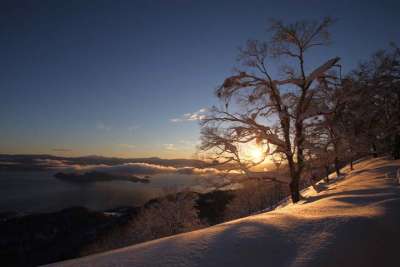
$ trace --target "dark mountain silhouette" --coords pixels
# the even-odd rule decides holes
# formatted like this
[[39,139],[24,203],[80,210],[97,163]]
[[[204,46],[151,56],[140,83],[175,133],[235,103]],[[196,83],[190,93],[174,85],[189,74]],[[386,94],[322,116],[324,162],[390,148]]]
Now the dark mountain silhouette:
[[99,182],[119,180],[126,181],[135,182],[148,183],[151,181],[147,178],[140,178],[136,176],[130,175],[120,175],[105,173],[103,172],[93,171],[91,172],[86,172],[82,174],[74,173],[67,173],[59,172],[54,175],[54,177],[63,180],[70,182],[77,183],[84,183]]

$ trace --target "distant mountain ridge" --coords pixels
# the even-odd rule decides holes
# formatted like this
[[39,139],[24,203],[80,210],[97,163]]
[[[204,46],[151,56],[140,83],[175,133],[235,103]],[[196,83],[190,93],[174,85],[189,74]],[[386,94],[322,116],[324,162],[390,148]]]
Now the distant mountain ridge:
[[192,167],[203,168],[211,165],[207,162],[195,159],[162,159],[158,157],[138,158],[119,158],[115,157],[93,156],[67,157],[42,154],[0,154],[0,169],[13,170],[40,170],[50,166],[50,164],[46,165],[46,160],[65,162],[71,165],[77,164],[82,165],[98,165],[102,164],[111,166],[129,163],[143,163],[176,167],[184,167],[188,166]]
[[128,181],[136,183],[137,182],[144,183],[148,183],[151,181],[147,178],[141,178],[136,176],[130,175],[118,175],[101,172],[95,171],[91,171],[93,172],[86,172],[82,174],[71,173],[67,173],[59,172],[54,175],[54,177],[62,180],[74,183],[86,183],[101,182],[118,180],[121,181]]

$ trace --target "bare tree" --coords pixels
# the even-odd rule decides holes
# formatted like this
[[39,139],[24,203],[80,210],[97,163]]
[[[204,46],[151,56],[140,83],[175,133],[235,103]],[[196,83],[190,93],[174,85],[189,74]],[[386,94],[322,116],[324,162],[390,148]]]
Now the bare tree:
[[335,156],[334,150],[328,130],[320,125],[319,121],[317,126],[312,127],[308,127],[307,131],[308,131],[307,137],[304,145],[306,153],[306,160],[310,169],[316,168],[319,169],[324,169],[325,173],[325,181],[329,183],[330,168]]
[[[326,152],[333,152],[333,162],[337,176],[341,176],[340,167],[340,163],[341,159],[344,159],[344,141],[346,137],[346,131],[344,131],[346,127],[341,123],[343,119],[343,114],[346,102],[348,101],[347,92],[342,85],[342,82],[335,73],[331,73],[331,80],[325,80],[321,83],[320,88],[316,94],[317,96],[315,101],[320,114],[322,115],[322,119],[317,122],[313,127],[313,131],[319,134],[319,141]],[[329,158],[328,156],[322,157]]]
[[[279,154],[285,159],[289,168],[291,180],[289,185],[293,203],[300,200],[299,184],[305,163],[304,154],[304,142],[305,138],[304,121],[316,115],[317,111],[310,108],[312,102],[319,83],[329,78],[327,72],[339,61],[338,57],[333,58],[311,71],[307,71],[310,66],[306,66],[305,61],[307,52],[313,48],[329,44],[330,37],[328,29],[332,23],[332,19],[326,18],[321,21],[301,21],[290,24],[285,24],[279,21],[272,21],[269,29],[272,34],[271,40],[267,42],[252,40],[248,41],[246,46],[240,50],[239,59],[243,66],[242,70],[237,70],[237,74],[227,78],[217,92],[218,98],[224,101],[225,106],[221,108],[214,107],[208,117],[203,121],[202,138],[202,150],[212,151],[215,159],[222,163],[233,163],[246,174],[251,174],[251,167],[260,163],[244,160],[240,152],[240,145],[254,142],[263,147],[265,156]],[[277,66],[281,66],[282,74],[274,74]]]
[[250,215],[257,212],[270,208],[272,209],[278,202],[284,198],[285,194],[280,183],[273,183],[263,180],[250,179],[244,182],[241,188],[236,190],[235,191],[234,199],[228,204],[225,213],[225,217],[228,219],[234,219]]
[[363,120],[360,120],[360,117],[370,116],[369,115],[370,110],[366,108],[359,91],[354,89],[353,80],[350,78],[346,78],[342,81],[341,90],[342,93],[340,94],[342,105],[339,113],[335,122],[335,127],[340,137],[340,145],[342,149],[341,153],[343,158],[349,162],[351,171],[355,168],[353,163],[355,159],[361,156],[367,155],[369,152],[368,148],[369,144],[363,129],[364,129],[365,125]]
[[378,51],[368,60],[360,64],[352,73],[349,77],[351,84],[346,89],[352,92],[354,97],[348,103],[351,108],[347,108],[345,114],[347,115],[346,122],[351,124],[347,127],[357,130],[358,140],[367,140],[369,149],[373,156],[377,157],[379,153],[390,152],[394,158],[400,158],[400,64],[400,50],[397,46],[393,44],[391,49]]
[[148,207],[143,210],[133,222],[133,229],[132,233],[137,242],[141,242],[162,237],[176,234],[200,228],[204,226],[198,217],[197,210],[195,207],[196,194],[189,192],[175,192],[164,197],[153,203]]

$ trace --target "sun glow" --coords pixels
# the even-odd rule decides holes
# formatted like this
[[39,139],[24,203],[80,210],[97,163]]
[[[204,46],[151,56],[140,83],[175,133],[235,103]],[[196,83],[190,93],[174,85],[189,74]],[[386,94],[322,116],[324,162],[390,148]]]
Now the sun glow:
[[263,160],[264,158],[264,153],[261,147],[254,145],[255,146],[250,146],[245,150],[247,150],[246,152],[247,156],[251,161],[255,162],[259,162]]
[[261,161],[263,157],[263,155],[262,151],[258,148],[253,148],[250,150],[250,154],[253,160],[256,161]]

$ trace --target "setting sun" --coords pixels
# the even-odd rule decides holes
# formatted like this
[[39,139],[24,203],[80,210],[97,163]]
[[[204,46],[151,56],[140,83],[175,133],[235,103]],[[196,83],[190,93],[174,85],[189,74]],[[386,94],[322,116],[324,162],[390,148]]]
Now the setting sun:
[[252,157],[254,161],[261,161],[263,158],[263,154],[260,148],[256,147],[250,150],[251,157]]
[[248,155],[252,161],[257,162],[258,162],[262,161],[264,157],[263,152],[261,147],[257,146],[250,146],[248,150]]

